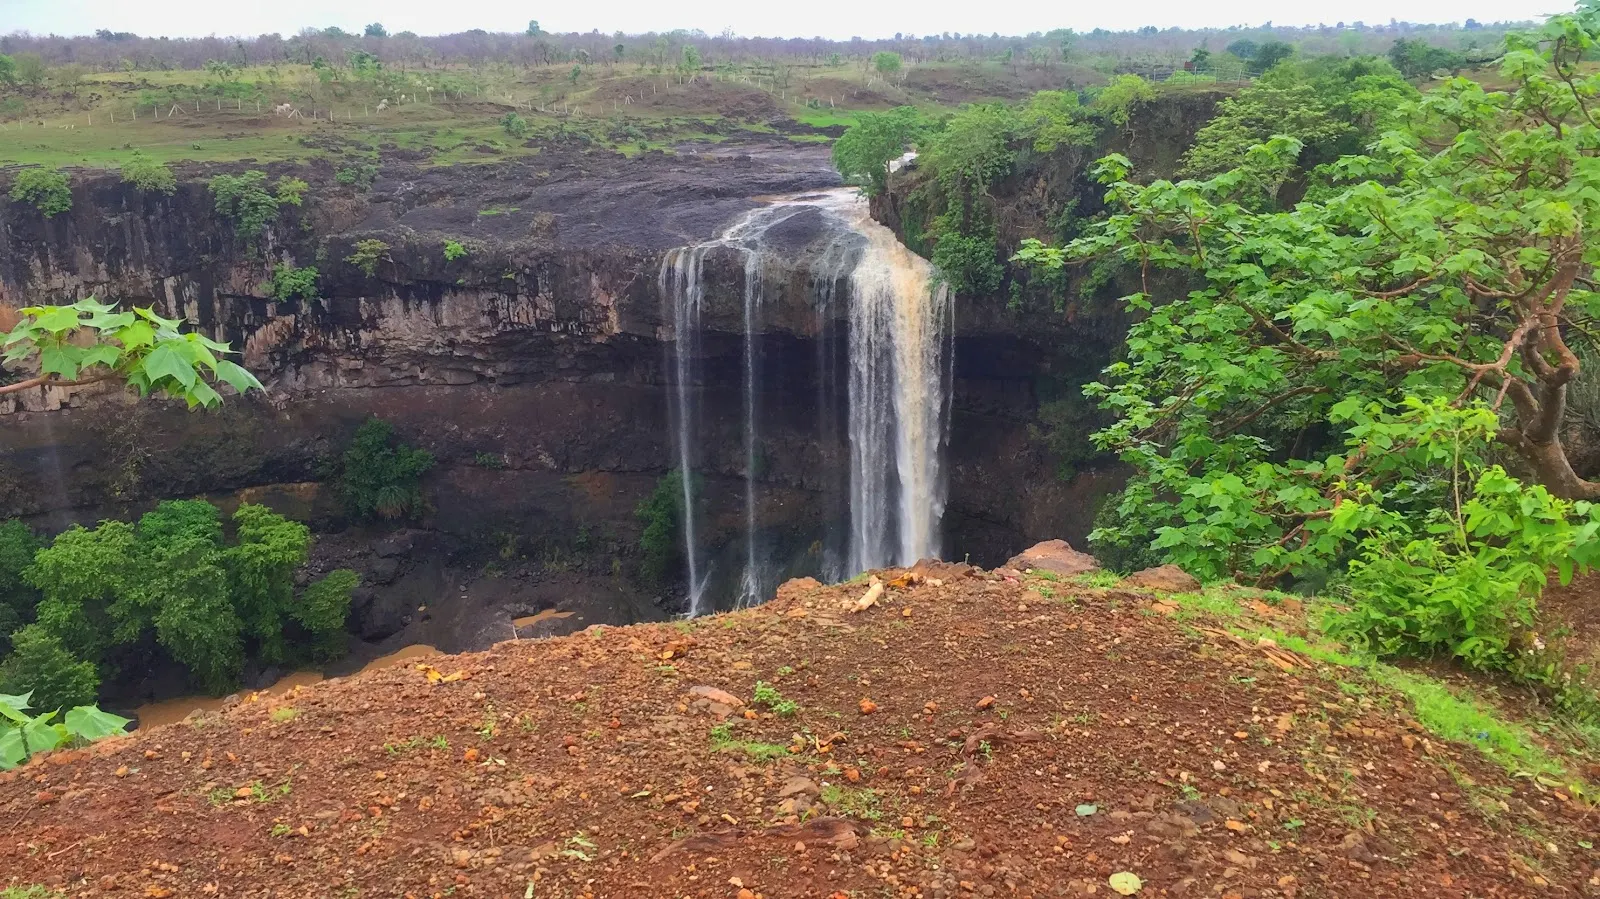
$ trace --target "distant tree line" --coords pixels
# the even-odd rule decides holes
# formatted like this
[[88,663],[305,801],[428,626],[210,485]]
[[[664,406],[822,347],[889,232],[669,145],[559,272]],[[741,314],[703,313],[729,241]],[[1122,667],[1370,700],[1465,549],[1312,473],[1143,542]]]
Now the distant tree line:
[[1296,46],[1302,54],[1368,55],[1386,53],[1397,39],[1458,54],[1493,53],[1506,32],[1529,27],[1526,22],[1481,24],[1469,19],[1465,24],[1351,23],[1298,27],[1272,25],[1218,29],[1143,28],[1130,31],[1095,30],[1081,33],[1065,29],[1014,36],[953,33],[918,35],[903,33],[883,39],[766,38],[679,30],[663,33],[550,33],[533,21],[522,33],[497,33],[476,29],[448,35],[423,36],[407,31],[391,32],[378,21],[350,31],[339,27],[307,28],[292,36],[166,38],[103,30],[84,36],[35,35],[23,32],[0,37],[0,54],[37,60],[51,66],[77,65],[90,70],[199,69],[214,61],[238,66],[280,62],[311,64],[318,58],[340,60],[361,51],[401,68],[500,62],[526,66],[635,63],[674,67],[692,45],[707,64],[771,61],[817,65],[849,62],[869,68],[889,52],[910,63],[1001,59],[1016,67],[1041,67],[1106,58],[1153,64],[1181,64],[1201,49],[1253,58],[1256,48],[1278,44]]

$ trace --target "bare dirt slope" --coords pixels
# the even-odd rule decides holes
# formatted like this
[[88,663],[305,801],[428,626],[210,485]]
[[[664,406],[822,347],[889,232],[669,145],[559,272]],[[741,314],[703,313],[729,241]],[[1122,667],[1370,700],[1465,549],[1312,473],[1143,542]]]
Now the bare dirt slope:
[[1507,774],[1471,748],[1444,743],[1410,720],[1405,702],[1279,647],[1252,645],[1153,595],[941,566],[857,613],[847,609],[866,587],[792,582],[766,607],[684,623],[602,629],[334,681],[37,762],[0,778],[0,886],[41,884],[74,895],[315,897],[902,897],[1115,895],[1107,878],[1128,871],[1143,880],[1142,896],[1600,896],[1593,807],[1557,788]]

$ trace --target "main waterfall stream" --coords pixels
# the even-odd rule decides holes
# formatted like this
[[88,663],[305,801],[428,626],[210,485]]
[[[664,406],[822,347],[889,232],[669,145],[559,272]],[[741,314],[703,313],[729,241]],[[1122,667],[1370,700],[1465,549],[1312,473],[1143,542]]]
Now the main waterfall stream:
[[[765,553],[758,531],[758,491],[762,465],[761,396],[769,375],[761,339],[778,313],[768,292],[798,268],[807,276],[819,350],[816,421],[819,441],[841,440],[849,447],[844,520],[832,523],[847,534],[839,558],[820,564],[817,574],[837,580],[871,568],[907,564],[939,554],[946,479],[941,457],[948,436],[953,305],[948,289],[936,279],[932,265],[899,243],[893,233],[870,217],[866,200],[854,190],[842,189],[773,199],[740,217],[712,241],[671,251],[663,260],[658,282],[672,339],[666,344],[675,465],[682,474],[683,537],[691,616],[711,611],[714,598],[708,595],[715,565],[704,543],[707,530],[698,496],[710,430],[700,398],[705,388],[706,260],[714,253],[731,250],[743,259],[741,384],[743,473],[742,567],[733,601],[742,606],[764,601],[775,588],[778,566]],[[820,234],[800,260],[775,234],[804,214],[820,218]],[[845,434],[830,434],[830,373],[836,363],[847,369]],[[846,331],[845,360],[835,360],[826,334],[841,317]]]

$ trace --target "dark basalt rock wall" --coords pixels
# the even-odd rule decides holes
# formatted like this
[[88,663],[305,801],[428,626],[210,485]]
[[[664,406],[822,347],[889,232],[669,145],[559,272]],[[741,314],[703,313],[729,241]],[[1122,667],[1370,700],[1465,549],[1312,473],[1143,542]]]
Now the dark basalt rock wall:
[[[148,304],[234,346],[269,389],[204,414],[99,389],[33,391],[0,398],[0,516],[24,516],[49,527],[135,511],[159,499],[325,479],[329,462],[364,418],[379,415],[441,460],[429,484],[429,527],[468,537],[507,532],[531,537],[602,528],[616,547],[637,545],[636,504],[674,463],[667,419],[666,328],[657,280],[665,250],[711,237],[758,196],[834,186],[824,151],[781,145],[625,160],[554,154],[511,164],[422,170],[389,160],[370,194],[335,185],[327,165],[267,167],[312,182],[303,207],[287,208],[264,237],[246,243],[214,210],[202,167],[182,170],[176,194],[147,196],[109,174],[78,173],[72,210],[47,221],[27,205],[0,201],[0,303],[11,308],[96,294],[126,304]],[[1097,497],[1116,482],[1104,471],[1061,483],[1029,427],[1038,402],[1033,386],[1080,335],[1057,317],[1008,314],[1002,304],[962,298],[956,309],[956,371],[946,553],[992,564],[1042,537],[1083,538]],[[834,513],[828,485],[846,463],[839,432],[818,425],[827,416],[828,340],[839,340],[838,322],[817,314],[804,259],[809,238],[797,222],[793,256],[772,271],[763,335],[761,523],[764,530],[803,539]],[[708,519],[712,538],[732,539],[742,524],[741,356],[743,267],[735,253],[708,254],[702,406],[717,430],[702,445],[714,506]],[[271,267],[282,261],[320,269],[320,299],[278,302],[269,298]],[[390,246],[372,276],[345,261],[356,241],[371,237]],[[468,258],[446,261],[444,239],[465,241]],[[339,526],[332,503],[314,509],[323,527]]]

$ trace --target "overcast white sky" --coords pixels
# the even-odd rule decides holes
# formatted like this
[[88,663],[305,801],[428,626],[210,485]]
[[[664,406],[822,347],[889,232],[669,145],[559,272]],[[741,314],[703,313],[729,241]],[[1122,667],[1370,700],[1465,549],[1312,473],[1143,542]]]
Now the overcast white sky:
[[378,20],[391,31],[410,30],[424,35],[479,28],[494,31],[523,30],[531,17],[549,31],[645,32],[685,28],[717,33],[730,26],[737,34],[770,36],[879,37],[949,31],[1018,34],[1064,27],[1084,31],[1098,27],[1120,30],[1147,25],[1197,27],[1273,22],[1292,25],[1363,21],[1376,24],[1393,18],[1415,22],[1488,21],[1532,18],[1573,8],[1559,0],[1542,0],[1534,5],[1492,0],[1347,0],[1324,4],[1275,0],[1147,0],[1139,3],[1079,2],[1057,0],[924,0],[915,4],[890,0],[685,0],[564,0],[551,4],[491,0],[239,0],[0,0],[0,33],[24,30],[40,33],[83,34],[102,28],[154,36],[249,35],[276,31],[287,36],[306,26],[336,25],[351,31]]

